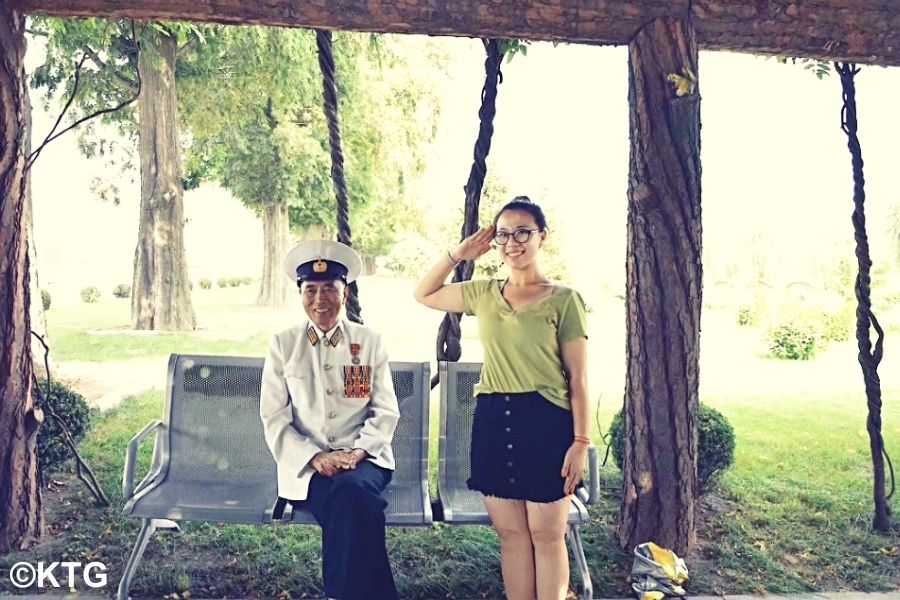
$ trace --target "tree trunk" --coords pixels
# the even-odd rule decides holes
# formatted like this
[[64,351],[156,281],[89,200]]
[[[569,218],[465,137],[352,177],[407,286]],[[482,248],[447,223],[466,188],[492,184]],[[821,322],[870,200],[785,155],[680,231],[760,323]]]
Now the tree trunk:
[[142,85],[139,100],[139,149],[141,168],[141,202],[138,240],[135,255],[132,303],[132,324],[135,329],[154,330],[194,330],[195,317],[191,302],[184,242],[184,225],[181,163],[175,80],[176,38],[152,32],[144,36],[139,56],[138,67]]
[[626,430],[623,495],[618,524],[619,542],[625,550],[650,540],[686,555],[693,543],[697,471],[698,362],[702,276],[701,253],[699,132],[700,126],[700,95],[696,86],[697,46],[691,23],[682,20],[664,19],[653,21],[643,28],[629,45],[630,162],[628,197]]
[[377,267],[376,258],[368,255],[361,255],[362,263],[362,275],[367,276],[375,275]]
[[283,307],[288,305],[290,295],[296,287],[285,275],[282,266],[284,258],[290,247],[290,235],[288,211],[288,206],[280,202],[270,202],[263,205],[262,217],[264,234],[263,272],[258,296],[256,302],[257,306]]
[[0,554],[27,547],[40,536],[42,523],[36,452],[37,434],[43,414],[34,408],[29,311],[29,271],[27,241],[22,228],[29,218],[25,201],[26,185],[25,161],[26,97],[24,61],[25,45],[25,15],[10,9],[8,4],[0,2]]
[[327,239],[332,240],[336,240],[336,233],[334,228],[323,224],[317,224],[304,228],[297,233],[296,237],[296,243],[301,243],[310,240]]

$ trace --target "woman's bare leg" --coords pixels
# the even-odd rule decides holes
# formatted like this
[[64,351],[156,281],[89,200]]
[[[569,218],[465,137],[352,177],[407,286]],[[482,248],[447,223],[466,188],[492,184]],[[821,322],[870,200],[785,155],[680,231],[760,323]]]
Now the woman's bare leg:
[[567,594],[569,579],[569,563],[565,540],[569,510],[571,501],[569,496],[551,503],[526,502],[526,513],[531,540],[534,550],[536,600],[563,600]]
[[484,502],[493,526],[499,537],[501,550],[501,567],[507,600],[535,600],[535,559],[525,501],[484,496]]

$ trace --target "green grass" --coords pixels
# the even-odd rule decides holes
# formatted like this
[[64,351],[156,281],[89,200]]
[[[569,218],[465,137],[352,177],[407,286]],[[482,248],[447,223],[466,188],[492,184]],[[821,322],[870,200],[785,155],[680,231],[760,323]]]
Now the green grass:
[[[699,550],[687,560],[692,576],[687,588],[691,594],[897,589],[900,584],[900,535],[879,536],[871,531],[870,467],[864,425],[865,402],[857,396],[774,398],[720,398],[707,400],[729,417],[737,433],[737,462],[703,503],[699,524]],[[189,590],[192,596],[315,597],[320,584],[318,528],[301,526],[233,526],[185,522],[180,533],[161,532],[151,541],[132,588],[137,597],[160,597]],[[125,446],[132,435],[161,412],[162,393],[150,392],[128,399],[121,407],[97,418],[82,446],[84,457],[94,468],[114,506],[107,509],[96,508],[80,482],[70,476],[52,475],[66,482],[62,488],[44,496],[49,531],[39,547],[0,559],[0,570],[20,560],[100,560],[110,567],[110,593],[117,583],[137,532],[138,520],[122,517],[120,483]],[[389,551],[403,598],[502,598],[496,537],[487,527],[437,525],[427,528],[389,528]],[[621,479],[615,468],[604,468],[602,501],[592,509],[594,520],[583,533],[597,597],[626,595],[630,557],[618,550],[613,533]],[[889,444],[900,437],[900,393],[889,393],[885,395],[884,435]],[[148,469],[151,443],[145,443],[139,455],[139,474]],[[896,515],[900,505],[895,497],[892,504]],[[575,575],[572,589],[581,588]]]
[[[900,527],[887,537],[871,532],[871,471],[863,395],[757,397],[736,392],[728,397],[703,398],[729,418],[737,435],[736,463],[702,501],[698,521],[698,548],[687,560],[692,575],[686,589],[692,594],[900,589]],[[136,597],[158,597],[188,591],[195,597],[276,597],[284,593],[293,598],[316,597],[320,585],[318,528],[299,526],[233,526],[184,522],[180,533],[160,532],[150,544],[132,587]],[[129,301],[112,299],[50,310],[48,317],[55,360],[109,362],[109,368],[128,358],[161,358],[173,352],[263,355],[269,335],[302,316],[300,309],[277,311],[254,308],[255,287],[193,291],[199,326],[197,332],[137,334],[129,331]],[[114,505],[107,509],[97,508],[80,482],[68,473],[47,475],[47,481],[62,481],[43,495],[47,532],[38,547],[0,559],[0,573],[17,561],[101,560],[111,568],[107,592],[114,591],[137,534],[139,521],[122,516],[121,473],[126,444],[138,430],[161,414],[162,394],[154,390],[128,399],[118,409],[97,417],[81,448]],[[402,598],[502,598],[497,539],[488,527],[434,525],[428,528],[388,529],[388,546]],[[603,468],[601,502],[592,509],[593,522],[582,532],[597,597],[631,595],[627,577],[632,558],[618,549],[614,533],[622,478],[614,466]],[[390,349],[401,360],[419,360],[434,348],[413,345],[426,329],[433,332],[432,315],[399,308],[395,300],[410,291],[392,282],[371,281],[367,287],[366,310],[373,323],[395,326],[398,310],[404,314],[403,335],[392,332],[398,342]],[[899,464],[900,390],[884,393],[884,439]],[[621,395],[604,394],[594,435],[598,445],[614,411],[621,407]],[[436,491],[438,402],[436,392],[432,397],[431,488]],[[145,443],[139,455],[140,473],[148,469],[151,443]],[[895,516],[900,521],[900,494],[891,501]],[[13,591],[6,577],[0,577],[0,591]],[[581,589],[577,575],[573,575],[572,590]]]
[[71,306],[47,311],[47,317],[53,356],[56,361],[76,361],[101,362],[164,357],[172,353],[189,353],[247,355],[264,355],[272,333],[288,326],[291,322],[291,312],[263,309],[253,306],[256,289],[252,286],[193,291],[193,304],[198,317],[198,330],[191,332],[164,332],[160,331],[138,332],[130,330],[130,299],[104,299],[96,303]]
[[[719,488],[719,513],[703,521],[700,532],[707,541],[702,556],[728,575],[729,588],[753,591],[873,590],[896,589],[900,584],[900,527],[886,537],[872,531],[871,459],[865,427],[866,405],[864,394],[821,397],[803,396],[717,399],[710,402],[731,420],[737,433],[736,464],[724,477]],[[893,391],[884,394],[883,435],[889,450],[897,451],[896,440],[900,438],[900,393]],[[891,502],[896,516],[900,502],[896,495]]]

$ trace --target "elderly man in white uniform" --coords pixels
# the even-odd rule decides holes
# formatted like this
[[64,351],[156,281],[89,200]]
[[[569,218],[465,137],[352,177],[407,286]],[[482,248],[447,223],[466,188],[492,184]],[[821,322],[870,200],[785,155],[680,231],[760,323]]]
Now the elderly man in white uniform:
[[400,415],[390,376],[387,353],[377,332],[342,318],[342,311],[348,296],[348,285],[360,274],[361,261],[354,249],[335,241],[315,240],[300,244],[287,254],[284,265],[288,277],[296,280],[308,319],[274,336],[268,349],[262,378],[260,410],[266,441],[277,463],[278,493],[295,507],[311,511],[323,529],[322,564],[325,596],[339,600],[393,600],[398,598],[385,547],[385,501],[380,495],[391,479],[395,462],[390,443]]

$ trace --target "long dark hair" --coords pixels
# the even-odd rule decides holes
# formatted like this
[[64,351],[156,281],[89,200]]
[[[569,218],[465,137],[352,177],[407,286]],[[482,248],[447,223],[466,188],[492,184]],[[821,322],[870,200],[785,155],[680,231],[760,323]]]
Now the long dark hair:
[[540,206],[531,201],[527,196],[517,196],[505,205],[498,211],[493,220],[493,224],[495,228],[501,214],[507,211],[516,210],[520,210],[529,213],[534,219],[538,228],[543,231],[549,229],[547,223],[546,218]]

